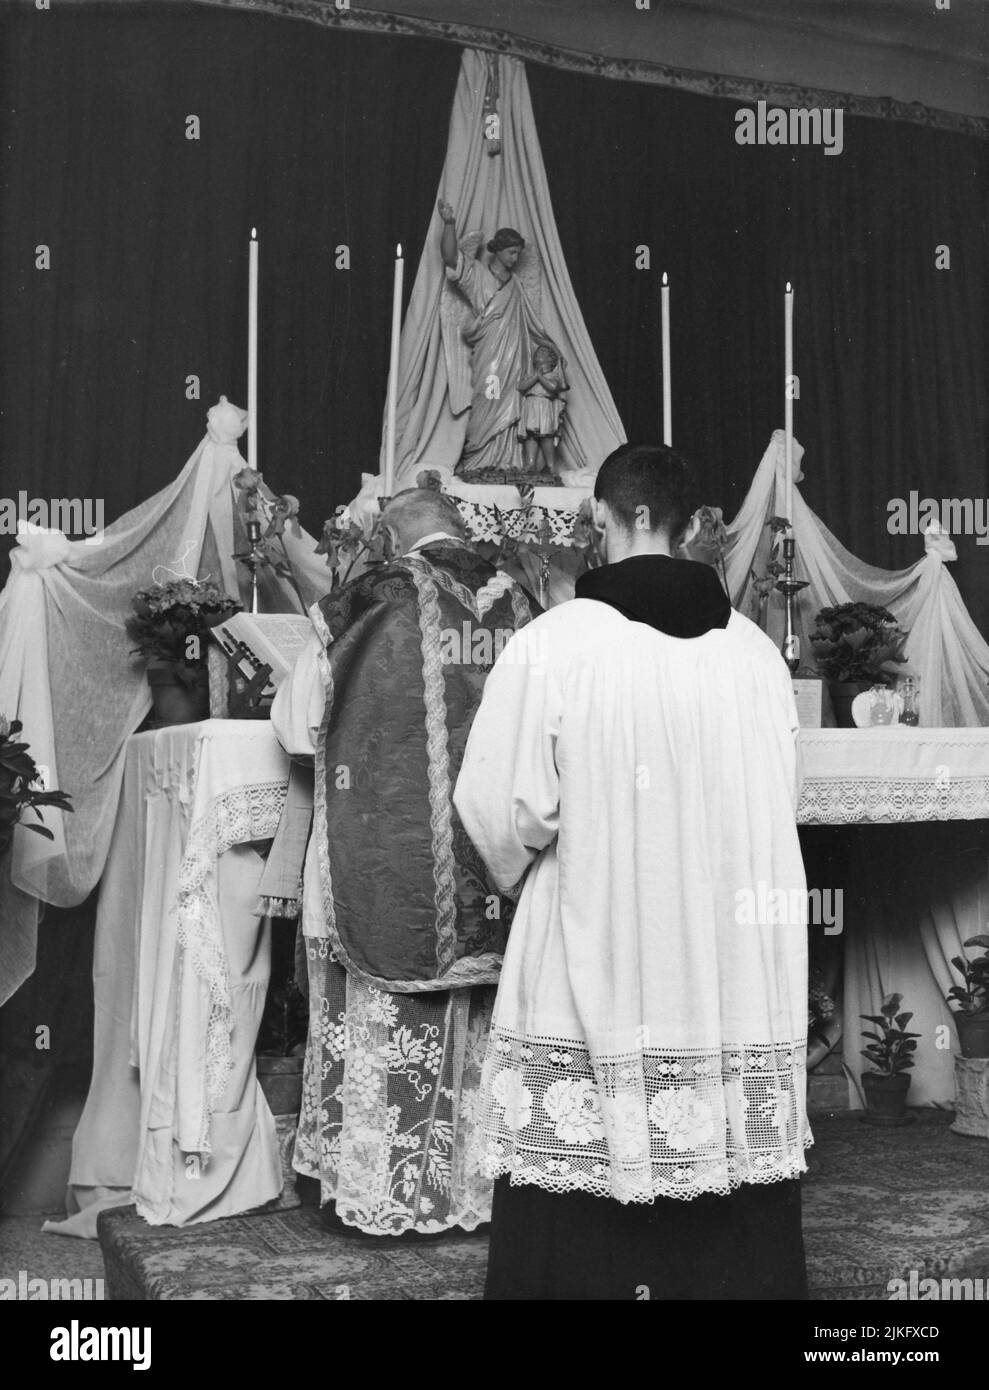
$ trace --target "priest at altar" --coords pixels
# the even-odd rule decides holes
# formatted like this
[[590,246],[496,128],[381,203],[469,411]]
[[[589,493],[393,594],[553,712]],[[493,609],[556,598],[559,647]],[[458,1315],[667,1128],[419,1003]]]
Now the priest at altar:
[[788,671],[770,639],[730,605],[711,567],[671,556],[688,522],[686,469],[670,449],[622,446],[598,471],[593,508],[607,563],[579,580],[576,599],[549,611],[510,640],[487,682],[456,787],[455,805],[497,884],[506,889],[526,877],[508,941],[482,1081],[486,1163],[496,1179],[486,1297],[497,1299],[806,1299],[798,1181],[810,1139],[805,1110],[807,943],[803,922],[750,924],[737,907],[761,882],[798,896],[806,885],[795,823],[797,720]]
[[387,503],[380,521],[388,560],[322,600],[311,611],[318,632],[273,702],[272,727],[289,754],[315,757],[315,814],[303,872],[302,923],[308,966],[310,1013],[303,1098],[294,1161],[297,1171],[320,1181],[322,1204],[334,1204],[337,1218],[370,1234],[433,1233],[458,1225],[470,1230],[490,1217],[491,1179],[483,1172],[477,1101],[484,1050],[512,904],[495,890],[451,803],[469,728],[493,659],[509,637],[540,610],[521,587],[468,549],[458,508],[440,493],[414,488]]

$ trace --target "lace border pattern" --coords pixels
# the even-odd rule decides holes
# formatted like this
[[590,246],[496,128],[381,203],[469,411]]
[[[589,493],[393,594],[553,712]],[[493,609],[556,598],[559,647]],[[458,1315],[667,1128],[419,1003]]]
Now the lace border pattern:
[[196,1152],[210,1153],[210,1124],[213,1111],[222,1096],[232,1069],[231,1043],[232,1009],[228,967],[221,929],[215,879],[217,859],[235,845],[274,837],[287,794],[284,782],[239,787],[218,796],[190,830],[179,874],[177,935],[182,954],[182,969],[188,964],[206,986],[210,999],[206,1041],[206,1100]]
[[475,543],[492,542],[496,543],[509,539],[525,542],[546,541],[551,545],[563,548],[575,546],[574,530],[579,514],[574,510],[559,510],[535,505],[529,509],[502,509],[490,504],[457,498],[456,502],[464,520],[471,538]]
[[935,777],[864,777],[818,778],[810,774],[804,782],[796,819],[802,824],[848,824],[864,822],[887,823],[989,818],[989,777],[964,778],[956,775],[942,783]]
[[575,1041],[531,1038],[496,1029],[489,1044],[482,1089],[486,1171],[493,1178],[509,1174],[512,1182],[530,1184],[554,1191],[583,1191],[621,1201],[647,1203],[660,1196],[688,1200],[705,1193],[725,1194],[746,1183],[763,1184],[797,1176],[806,1169],[805,1150],[813,1141],[806,1119],[806,1042],[729,1046],[718,1050],[646,1049],[620,1058],[591,1058],[585,1046]]

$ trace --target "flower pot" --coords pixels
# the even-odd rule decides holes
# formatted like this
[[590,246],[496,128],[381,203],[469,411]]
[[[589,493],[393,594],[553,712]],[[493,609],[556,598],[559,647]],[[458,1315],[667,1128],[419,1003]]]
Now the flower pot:
[[958,1036],[960,1055],[964,1058],[984,1059],[989,1057],[989,1012],[970,1014],[956,1012],[953,1016]]
[[256,1055],[257,1077],[273,1116],[290,1115],[297,1116],[301,1107],[304,1057],[267,1054]]
[[867,1106],[866,1117],[873,1123],[884,1125],[897,1125],[906,1121],[906,1098],[911,1080],[910,1076],[903,1072],[891,1075],[865,1071],[861,1078]]
[[989,1140],[989,1058],[967,1058],[956,1056],[954,1060],[955,1070],[955,1118],[950,1128],[952,1133]]
[[195,672],[195,679],[191,685],[179,680],[172,663],[149,663],[146,674],[151,690],[155,724],[159,726],[164,726],[197,722],[209,716],[209,695],[208,672],[205,667]]
[[856,727],[851,710],[852,703],[859,694],[872,688],[873,682],[843,682],[827,681],[828,689],[834,714],[836,727],[845,728],[852,728]]

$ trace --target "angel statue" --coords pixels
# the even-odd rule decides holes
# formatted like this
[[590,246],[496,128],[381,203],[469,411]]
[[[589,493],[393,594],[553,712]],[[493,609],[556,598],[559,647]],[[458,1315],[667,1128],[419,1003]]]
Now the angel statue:
[[455,211],[442,199],[437,206],[443,225],[440,248],[447,275],[441,302],[442,335],[447,362],[451,410],[456,416],[470,410],[463,452],[454,472],[468,482],[559,481],[539,473],[551,451],[521,446],[528,432],[519,430],[523,404],[521,390],[546,375],[543,356],[538,367],[534,359],[539,348],[547,348],[562,370],[566,364],[537,316],[541,278],[538,253],[514,228],[500,228],[486,244],[487,262],[478,255],[483,236],[477,231],[457,240]]

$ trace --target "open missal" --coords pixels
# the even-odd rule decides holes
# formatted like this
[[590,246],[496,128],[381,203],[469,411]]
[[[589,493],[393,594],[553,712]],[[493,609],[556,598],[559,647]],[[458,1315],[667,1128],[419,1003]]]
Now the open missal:
[[275,690],[291,671],[296,660],[315,631],[309,617],[297,614],[254,614],[239,612],[213,627],[212,635],[227,655],[236,665],[246,679],[251,680],[262,666],[270,666],[271,676],[266,692]]

